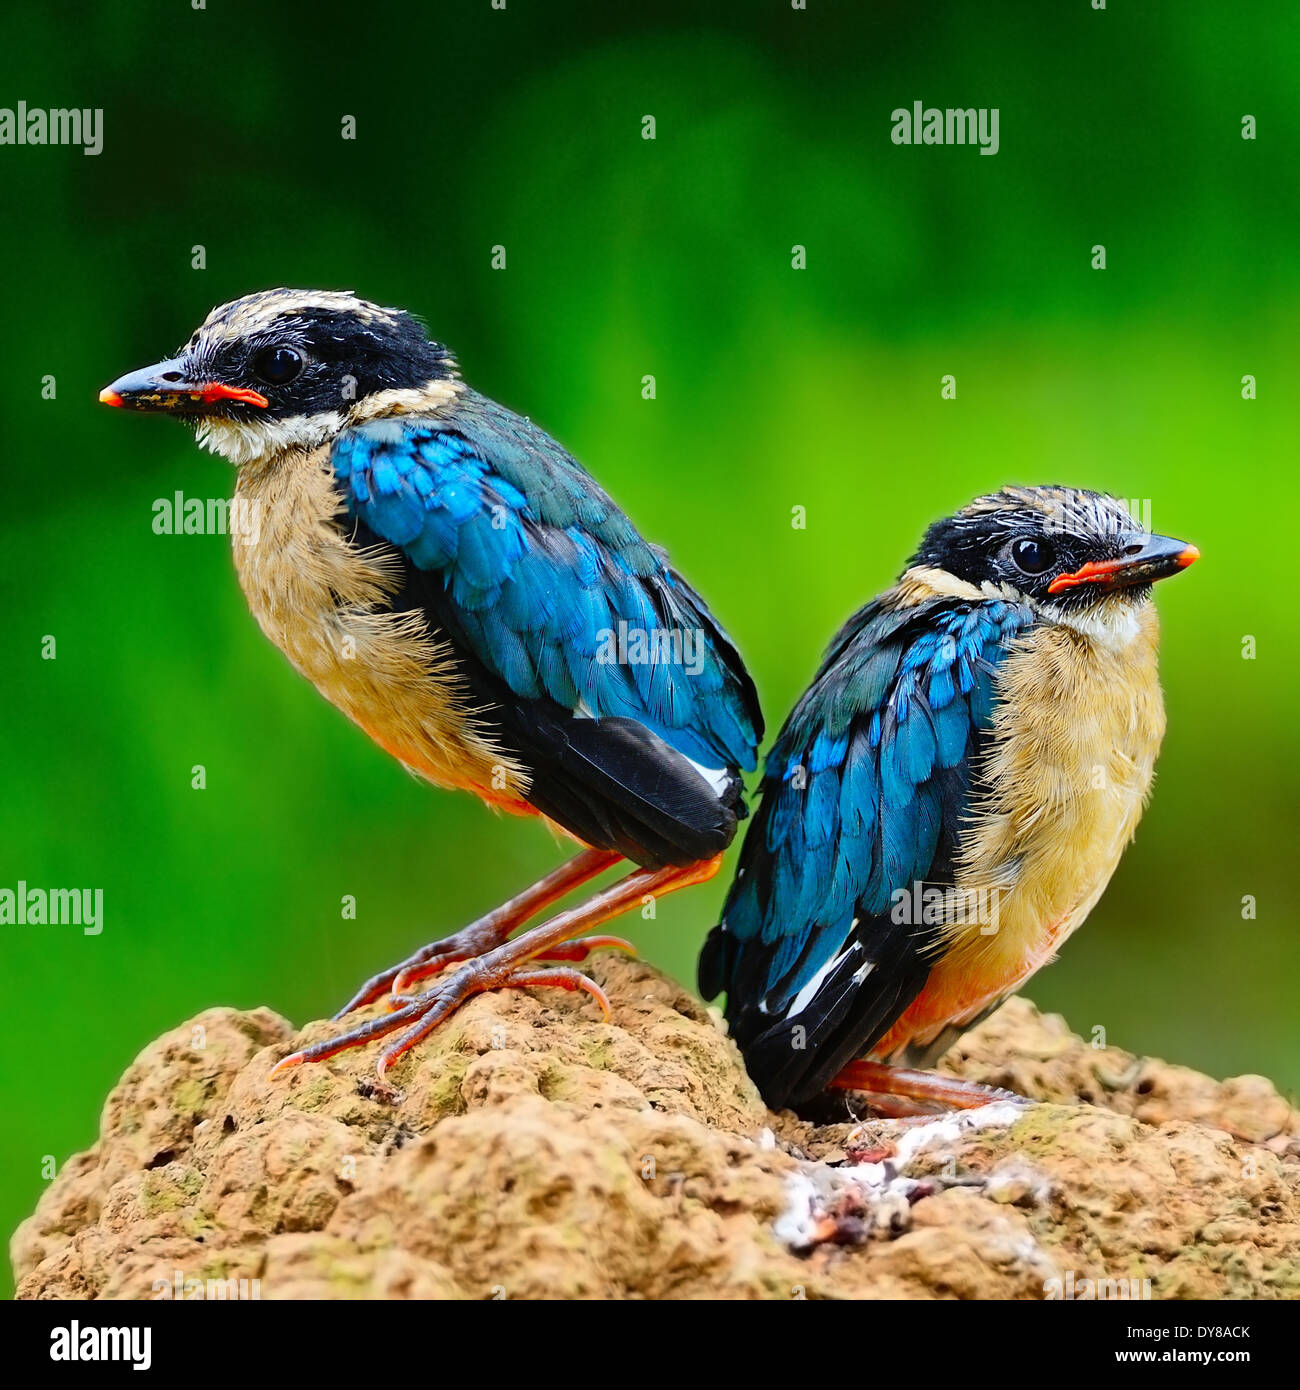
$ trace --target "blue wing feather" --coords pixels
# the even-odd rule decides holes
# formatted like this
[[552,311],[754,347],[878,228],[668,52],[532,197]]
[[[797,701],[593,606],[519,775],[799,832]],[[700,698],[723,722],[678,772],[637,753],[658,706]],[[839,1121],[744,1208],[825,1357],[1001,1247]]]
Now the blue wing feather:
[[993,717],[996,668],[1013,641],[1033,619],[1028,608],[1003,601],[934,600],[910,610],[871,604],[851,621],[832,647],[817,677],[789,718],[767,760],[760,808],[748,833],[737,877],[700,966],[705,997],[728,989],[728,1015],[739,1040],[781,1018],[804,987],[829,968],[855,935],[889,912],[893,892],[952,869],[938,861],[951,853],[966,807],[971,749]]
[[[344,432],[333,445],[332,464],[349,511],[382,539],[401,549],[417,568],[441,574],[463,638],[477,658],[521,700],[550,700],[566,711],[636,720],[683,755],[708,767],[753,769],[762,725],[753,688],[727,636],[701,601],[573,459],[542,430],[474,392],[464,392],[446,417],[405,417],[374,422]],[[669,644],[644,662],[617,660],[620,623],[627,633],[668,634]]]

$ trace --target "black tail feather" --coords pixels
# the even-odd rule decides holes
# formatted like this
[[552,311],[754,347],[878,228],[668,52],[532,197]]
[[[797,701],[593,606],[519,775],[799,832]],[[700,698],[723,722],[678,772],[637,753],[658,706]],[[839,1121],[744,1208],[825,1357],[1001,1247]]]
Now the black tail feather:
[[590,719],[552,713],[535,703],[527,707],[505,705],[497,715],[505,726],[522,734],[521,744],[534,776],[526,800],[590,844],[615,849],[642,865],[689,864],[714,857],[728,847],[737,829],[741,782],[732,774],[721,796],[688,760],[639,723],[623,718]]
[[[347,522],[356,544],[382,550],[400,570],[401,582],[390,603],[394,611],[421,611],[433,635],[450,644],[464,688],[466,708],[474,711],[475,720],[497,739],[503,751],[517,758],[531,774],[527,802],[592,847],[614,849],[643,866],[686,865],[714,857],[729,845],[746,810],[742,798],[743,785],[736,769],[726,769],[727,781],[719,793],[686,757],[634,719],[581,717],[546,698],[521,699],[473,653],[458,625],[458,616],[439,573],[417,569],[403,552],[386,544],[360,522]],[[762,729],[751,684],[742,684],[752,717]],[[728,658],[747,683],[739,658],[727,644]]]

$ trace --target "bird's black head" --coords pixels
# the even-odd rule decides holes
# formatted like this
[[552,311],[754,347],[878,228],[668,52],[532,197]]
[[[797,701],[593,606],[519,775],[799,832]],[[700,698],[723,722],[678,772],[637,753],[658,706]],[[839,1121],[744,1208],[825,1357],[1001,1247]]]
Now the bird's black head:
[[910,565],[942,571],[983,591],[1025,599],[1042,608],[1065,614],[1103,602],[1142,603],[1155,580],[1177,573],[1198,558],[1195,546],[1145,531],[1120,502],[1103,494],[1060,486],[1008,487],[997,493],[979,498],[954,515],[936,522],[928,530]]
[[381,307],[348,293],[278,289],[250,295],[214,309],[174,358],[119,378],[100,394],[104,404],[187,417],[198,426],[201,440],[236,462],[290,448],[314,447],[354,421],[384,413],[387,407],[417,409],[421,398],[443,396],[458,377],[448,350],[429,339],[420,321],[403,311]]

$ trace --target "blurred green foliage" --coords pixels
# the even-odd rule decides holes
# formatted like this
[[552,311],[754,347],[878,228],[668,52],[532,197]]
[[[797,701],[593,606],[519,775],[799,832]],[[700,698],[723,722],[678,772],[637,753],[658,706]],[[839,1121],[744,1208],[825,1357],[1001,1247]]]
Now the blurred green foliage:
[[[104,108],[104,151],[0,147],[5,293],[5,527],[0,885],[103,887],[105,931],[4,926],[7,983],[0,1025],[0,1226],[10,1228],[38,1196],[44,1154],[60,1161],[93,1138],[99,1101],[142,1044],[210,1004],[269,1005],[299,1021],[330,1011],[371,971],[467,920],[560,859],[547,832],[414,782],[296,677],[248,619],[223,538],[155,536],[154,498],[225,495],[230,472],[170,423],[102,411],[95,392],[118,373],[169,353],[214,303],[272,284],[343,287],[418,311],[457,352],[472,383],[541,422],[572,448],[704,593],[747,655],[774,731],[842,618],[892,578],[929,519],[1004,481],[1068,481],[1151,502],[1155,526],[1198,543],[1204,562],[1161,591],[1169,731],[1152,808],[1091,924],[1030,992],[1081,1030],[1222,1074],[1251,1069],[1300,1084],[1295,1007],[1300,971],[1288,885],[1296,841],[1295,463],[1300,13],[1292,5],[982,6],[714,5],[595,6],[478,0],[361,15],[353,4],[31,6],[7,16],[0,103]],[[1001,109],[1001,152],[892,146],[889,111],[913,102]],[[627,926],[647,955],[686,979],[725,888],[720,879]],[[940,401],[942,374],[956,374],[957,401]],[[342,895],[357,896],[358,921],[341,921]]]

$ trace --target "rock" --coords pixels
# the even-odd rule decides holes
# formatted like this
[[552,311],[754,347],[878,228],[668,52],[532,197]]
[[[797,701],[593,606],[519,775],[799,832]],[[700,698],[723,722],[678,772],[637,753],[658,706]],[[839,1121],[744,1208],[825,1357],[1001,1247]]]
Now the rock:
[[949,1052],[944,1069],[1043,1101],[1027,1108],[1005,1103],[918,1123],[849,1119],[823,1127],[766,1110],[713,1014],[650,966],[609,954],[588,962],[613,1002],[613,1022],[601,1023],[590,999],[551,990],[478,996],[394,1069],[405,1100],[394,1106],[372,1089],[374,1047],[267,1080],[273,1061],[336,1027],[319,1021],[298,1032],[270,1011],[210,1010],[147,1047],[106,1100],[98,1144],[70,1160],[11,1242],[20,1298],[1006,1298],[1083,1297],[1096,1288],[1152,1297],[1295,1297],[1300,1291],[1300,1117],[1263,1077],[1215,1081],[1183,1068],[1088,1045],[1023,999],[1014,999]]

